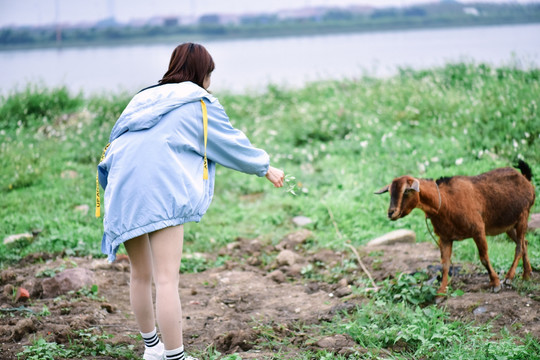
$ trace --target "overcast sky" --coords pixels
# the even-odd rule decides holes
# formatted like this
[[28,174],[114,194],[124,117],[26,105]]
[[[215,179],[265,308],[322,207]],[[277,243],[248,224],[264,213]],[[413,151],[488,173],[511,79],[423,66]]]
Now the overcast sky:
[[[265,0],[168,0],[145,1],[141,0],[0,0],[0,27],[12,25],[44,25],[51,24],[57,21],[63,23],[73,23],[90,22],[114,16],[119,22],[126,22],[132,19],[169,15],[187,15],[198,16],[209,13],[239,13],[272,12],[278,10],[320,5],[333,6],[361,5],[380,6],[406,6],[420,3],[435,2],[435,0]],[[462,0],[461,3],[484,2],[539,3],[540,0]]]

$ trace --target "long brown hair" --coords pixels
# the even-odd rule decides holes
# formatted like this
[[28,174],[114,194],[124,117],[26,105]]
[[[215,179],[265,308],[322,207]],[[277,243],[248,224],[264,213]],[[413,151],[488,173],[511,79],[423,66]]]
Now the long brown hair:
[[188,43],[184,43],[175,48],[171,56],[168,69],[161,80],[159,80],[159,84],[176,83],[186,81],[190,81],[202,87],[205,79],[214,69],[215,65],[211,56],[205,48],[201,44]]

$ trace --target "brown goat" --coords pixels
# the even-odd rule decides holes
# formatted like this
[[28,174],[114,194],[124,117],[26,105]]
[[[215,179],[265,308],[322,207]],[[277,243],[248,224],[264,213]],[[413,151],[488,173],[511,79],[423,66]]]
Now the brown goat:
[[432,222],[435,233],[438,235],[442,266],[442,279],[438,294],[446,293],[453,241],[473,238],[478,249],[480,260],[489,273],[491,287],[495,293],[500,290],[500,281],[489,260],[486,235],[494,236],[505,232],[516,244],[514,260],[505,278],[505,283],[510,284],[514,276],[519,260],[523,259],[523,279],[528,279],[532,272],[527,252],[528,243],[525,237],[529,212],[535,200],[535,190],[531,182],[532,174],[530,167],[521,160],[517,166],[522,174],[510,167],[500,168],[475,176],[457,176],[446,178],[441,178],[436,181],[429,179],[419,179],[409,176],[402,176],[393,180],[391,184],[374,193],[381,194],[389,191],[391,196],[388,217],[393,221],[406,216],[415,208],[421,209]]

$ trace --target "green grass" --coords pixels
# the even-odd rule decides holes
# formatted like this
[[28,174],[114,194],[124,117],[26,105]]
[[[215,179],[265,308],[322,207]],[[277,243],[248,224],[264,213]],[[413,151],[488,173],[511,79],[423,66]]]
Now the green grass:
[[[315,233],[309,247],[343,250],[345,240],[357,246],[392,230],[408,227],[416,232],[418,241],[432,241],[420,210],[397,222],[387,221],[388,196],[374,196],[374,191],[390,182],[394,177],[405,174],[428,178],[456,175],[471,175],[502,166],[510,166],[520,157],[532,166],[536,188],[540,185],[540,70],[523,71],[511,66],[496,68],[481,64],[457,63],[435,69],[415,71],[405,69],[397,76],[387,79],[362,78],[353,80],[316,82],[296,91],[271,86],[261,95],[217,94],[235,126],[245,131],[255,145],[268,150],[273,164],[296,178],[295,197],[285,189],[275,189],[265,180],[218,167],[214,202],[200,224],[185,225],[185,253],[213,252],[239,237],[260,238],[276,243],[294,228],[290,218],[299,215],[308,216],[314,221],[306,227]],[[67,255],[100,255],[102,220],[94,217],[96,165],[115,121],[129,100],[129,94],[108,94],[87,98],[82,95],[70,95],[65,88],[53,89],[31,86],[0,99],[0,219],[0,240],[10,235],[34,231],[37,235],[33,241],[21,241],[8,245],[0,244],[0,267],[6,267],[29,254],[42,251]],[[347,332],[361,344],[372,344],[374,350],[393,341],[406,341],[405,356],[426,356],[440,340],[441,326],[461,341],[447,343],[446,350],[465,354],[472,349],[480,353],[511,359],[524,348],[511,349],[509,343],[481,342],[491,336],[488,330],[465,324],[449,322],[445,314],[434,308],[422,309],[416,305],[394,305],[387,299],[376,299],[367,307],[321,330]],[[515,247],[503,235],[489,240],[489,255],[496,270],[507,270]],[[406,332],[399,334],[390,328],[385,329],[386,339],[365,339],[360,335],[367,323],[382,327],[389,318]],[[467,240],[455,245],[453,261],[479,263],[474,242]],[[531,263],[536,270],[540,269],[540,235],[539,231],[528,234]],[[217,264],[192,259],[186,262],[185,271],[200,271]],[[522,340],[525,348],[538,347],[538,340]],[[420,338],[413,326],[419,326],[427,334]],[[76,210],[79,205],[88,206],[88,212]],[[540,212],[538,200],[531,212]]]
[[70,340],[69,346],[53,342],[49,342],[43,338],[39,338],[34,341],[32,345],[26,346],[24,350],[17,355],[19,359],[32,360],[78,359],[87,358],[95,358],[98,356],[110,356],[114,358],[120,358],[124,359],[128,358],[133,359],[137,358],[132,345],[126,345],[118,344],[112,345],[107,341],[113,335],[103,334],[97,334],[91,329],[74,331],[74,338]]

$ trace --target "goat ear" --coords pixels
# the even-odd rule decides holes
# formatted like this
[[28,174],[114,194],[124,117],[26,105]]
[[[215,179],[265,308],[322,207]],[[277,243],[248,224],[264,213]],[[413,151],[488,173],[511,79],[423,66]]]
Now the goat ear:
[[417,192],[420,192],[420,187],[419,180],[415,179],[414,180],[412,184],[411,183],[410,189],[411,189]]
[[388,192],[389,188],[390,185],[386,185],[386,186],[382,188],[375,192],[373,193],[376,194],[382,194]]

